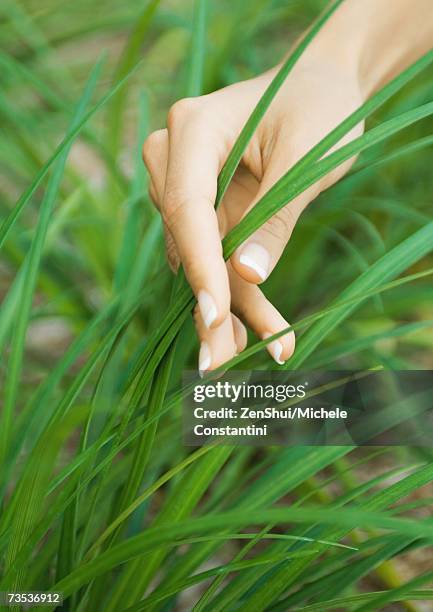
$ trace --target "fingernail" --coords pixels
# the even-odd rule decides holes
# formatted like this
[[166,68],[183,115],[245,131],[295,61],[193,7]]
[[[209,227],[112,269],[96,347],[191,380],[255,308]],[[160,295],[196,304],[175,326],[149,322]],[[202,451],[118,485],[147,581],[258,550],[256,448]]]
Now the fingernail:
[[207,328],[211,328],[210,327],[217,317],[217,309],[214,301],[212,297],[209,293],[204,290],[200,290],[197,295],[198,303],[201,315],[204,323]]
[[243,265],[248,267],[255,271],[263,282],[268,277],[270,262],[270,256],[268,251],[260,244],[252,242],[247,244],[242,250],[238,261]]
[[205,375],[204,374],[209,368],[211,364],[211,355],[209,346],[207,342],[202,342],[200,347],[199,356],[199,374],[201,378]]
[[[267,345],[267,349],[277,364],[282,365],[286,362],[280,358],[283,351],[283,346],[281,342],[277,340],[274,340]],[[269,337],[273,335],[267,331],[263,336],[264,340]]]

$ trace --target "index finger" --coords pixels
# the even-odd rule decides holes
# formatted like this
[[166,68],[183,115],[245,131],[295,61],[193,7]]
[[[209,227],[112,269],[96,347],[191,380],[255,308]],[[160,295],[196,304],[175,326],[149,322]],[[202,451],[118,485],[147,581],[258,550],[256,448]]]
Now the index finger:
[[203,320],[207,327],[216,327],[222,323],[228,315],[230,307],[230,294],[228,277],[223,255],[217,217],[214,205],[217,189],[217,179],[222,159],[222,143],[217,132],[201,113],[198,102],[187,100],[176,104],[170,113],[168,122],[169,150],[165,191],[162,206],[162,216],[174,239],[187,278],[197,299]]

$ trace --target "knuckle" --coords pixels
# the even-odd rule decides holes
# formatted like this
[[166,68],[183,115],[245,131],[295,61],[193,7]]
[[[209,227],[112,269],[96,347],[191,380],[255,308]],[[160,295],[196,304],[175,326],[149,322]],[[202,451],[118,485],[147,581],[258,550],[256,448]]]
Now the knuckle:
[[184,195],[175,190],[171,190],[165,194],[164,201],[162,208],[162,217],[168,228],[171,230],[177,226],[182,212],[187,205]]
[[174,103],[168,112],[167,123],[169,129],[179,124],[183,123],[192,116],[196,116],[201,108],[202,106],[199,98],[183,98]]
[[213,208],[213,203],[211,199],[205,195],[199,194],[194,194],[194,198],[182,187],[170,187],[165,193],[162,209],[162,217],[169,228],[173,230],[184,221],[186,216],[193,214],[194,210],[202,207]]
[[270,218],[267,224],[267,232],[277,239],[280,240],[285,239],[289,236],[290,237],[297,220],[296,214],[290,204],[283,208],[276,214]]

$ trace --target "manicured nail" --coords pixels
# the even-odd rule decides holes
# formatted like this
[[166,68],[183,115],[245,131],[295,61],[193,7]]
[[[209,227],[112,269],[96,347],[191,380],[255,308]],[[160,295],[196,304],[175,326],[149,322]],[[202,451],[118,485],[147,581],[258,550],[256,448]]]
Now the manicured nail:
[[201,378],[205,375],[204,374],[209,368],[211,364],[211,355],[209,346],[207,342],[202,342],[200,347],[199,356],[199,374]]
[[[277,364],[282,365],[286,362],[280,358],[283,351],[283,346],[281,342],[277,340],[274,340],[267,345],[267,349]],[[269,337],[273,335],[267,331],[263,336],[264,340]]]
[[260,244],[252,242],[247,244],[242,250],[238,261],[243,265],[253,269],[263,282],[268,277],[270,262],[270,256],[268,251]]
[[209,293],[204,290],[199,290],[197,298],[200,311],[203,321],[206,327],[210,329],[210,327],[217,317],[217,309],[214,301],[212,297]]

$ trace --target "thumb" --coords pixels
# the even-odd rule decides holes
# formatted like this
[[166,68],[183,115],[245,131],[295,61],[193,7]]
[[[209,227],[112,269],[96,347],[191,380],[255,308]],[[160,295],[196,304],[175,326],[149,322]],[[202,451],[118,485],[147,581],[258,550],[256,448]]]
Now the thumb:
[[[251,283],[258,284],[266,280],[276,265],[283,252],[286,245],[289,240],[300,215],[304,209],[319,193],[318,187],[314,185],[289,203],[250,236],[233,254],[230,260],[233,267],[240,276]],[[284,167],[267,169],[255,198],[243,216],[247,214],[287,170],[291,165],[287,163]]]

